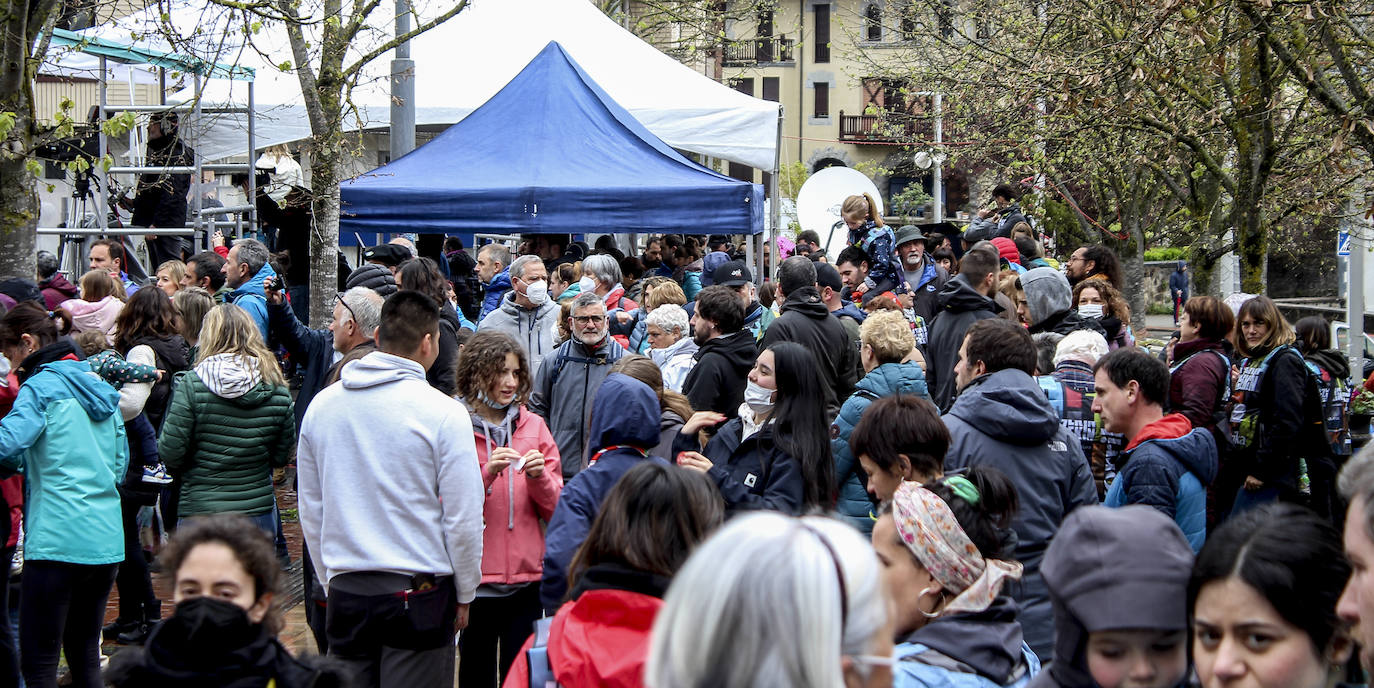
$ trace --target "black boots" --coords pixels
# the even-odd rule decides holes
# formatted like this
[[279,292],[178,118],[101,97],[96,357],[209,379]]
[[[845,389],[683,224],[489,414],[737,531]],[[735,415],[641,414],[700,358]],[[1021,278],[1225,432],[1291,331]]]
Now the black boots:
[[136,630],[142,621],[138,619],[131,620],[120,617],[113,622],[102,627],[102,636],[105,642],[115,641],[117,637],[128,632]]
[[[127,645],[139,645],[143,644],[152,628],[161,619],[161,601],[155,599],[143,604],[143,618],[121,627],[115,639],[118,644]],[[105,627],[106,638],[108,641],[110,628],[119,625],[118,618],[115,623]]]

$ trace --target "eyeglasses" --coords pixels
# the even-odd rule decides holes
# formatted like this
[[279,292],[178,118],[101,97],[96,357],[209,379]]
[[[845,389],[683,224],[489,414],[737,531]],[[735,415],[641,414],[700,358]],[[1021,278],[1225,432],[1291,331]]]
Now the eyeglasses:
[[605,322],[607,316],[597,315],[592,315],[588,316],[573,316],[574,322],[579,325],[598,324]]
[[336,298],[339,304],[345,308],[349,315],[352,321],[357,322],[357,316],[351,308],[346,302],[344,298],[344,293],[341,292],[336,294]]

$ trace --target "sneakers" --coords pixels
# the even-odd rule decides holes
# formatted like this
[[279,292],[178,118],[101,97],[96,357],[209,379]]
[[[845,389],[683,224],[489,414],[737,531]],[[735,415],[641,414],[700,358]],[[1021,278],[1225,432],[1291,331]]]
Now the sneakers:
[[165,465],[160,462],[158,464],[150,466],[144,465],[141,483],[155,485],[167,485],[173,482],[172,477],[166,472]]

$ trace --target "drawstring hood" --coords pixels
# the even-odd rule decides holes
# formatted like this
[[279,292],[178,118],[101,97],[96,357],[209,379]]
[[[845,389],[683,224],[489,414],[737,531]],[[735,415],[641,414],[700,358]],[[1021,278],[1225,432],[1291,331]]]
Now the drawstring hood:
[[[519,413],[519,407],[512,403],[505,407],[505,415],[499,424],[493,425],[483,416],[475,410],[475,405],[467,400],[463,400],[469,411],[474,428],[479,428],[486,444],[486,456],[490,457],[494,448],[509,446],[513,433],[514,422]],[[508,470],[505,475],[507,488],[508,521],[507,526],[508,530],[514,530],[514,485]],[[478,392],[483,404],[493,408],[498,408],[489,401],[484,393]]]

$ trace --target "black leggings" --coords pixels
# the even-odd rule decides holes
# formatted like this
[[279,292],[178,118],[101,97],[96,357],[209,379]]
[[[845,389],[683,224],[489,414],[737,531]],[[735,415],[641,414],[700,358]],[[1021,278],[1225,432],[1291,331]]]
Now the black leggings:
[[60,649],[64,651],[75,688],[102,688],[100,665],[100,636],[107,599],[116,574],[116,564],[84,565],[42,560],[27,560],[21,580],[20,627],[21,662],[25,684],[29,688],[56,688]]
[[471,603],[468,626],[462,632],[459,642],[460,657],[458,685],[464,688],[487,688],[504,683],[511,664],[517,657],[524,642],[533,632],[533,625],[542,615],[542,606],[539,599],[539,583],[535,582],[527,585],[511,595],[503,597],[478,597]]
[[145,609],[153,603],[156,598],[151,582],[148,566],[139,537],[137,518],[141,505],[134,500],[126,498],[121,502],[121,513],[123,522],[125,559],[118,567],[116,583],[119,593],[119,619],[123,621],[134,621],[144,619]]

